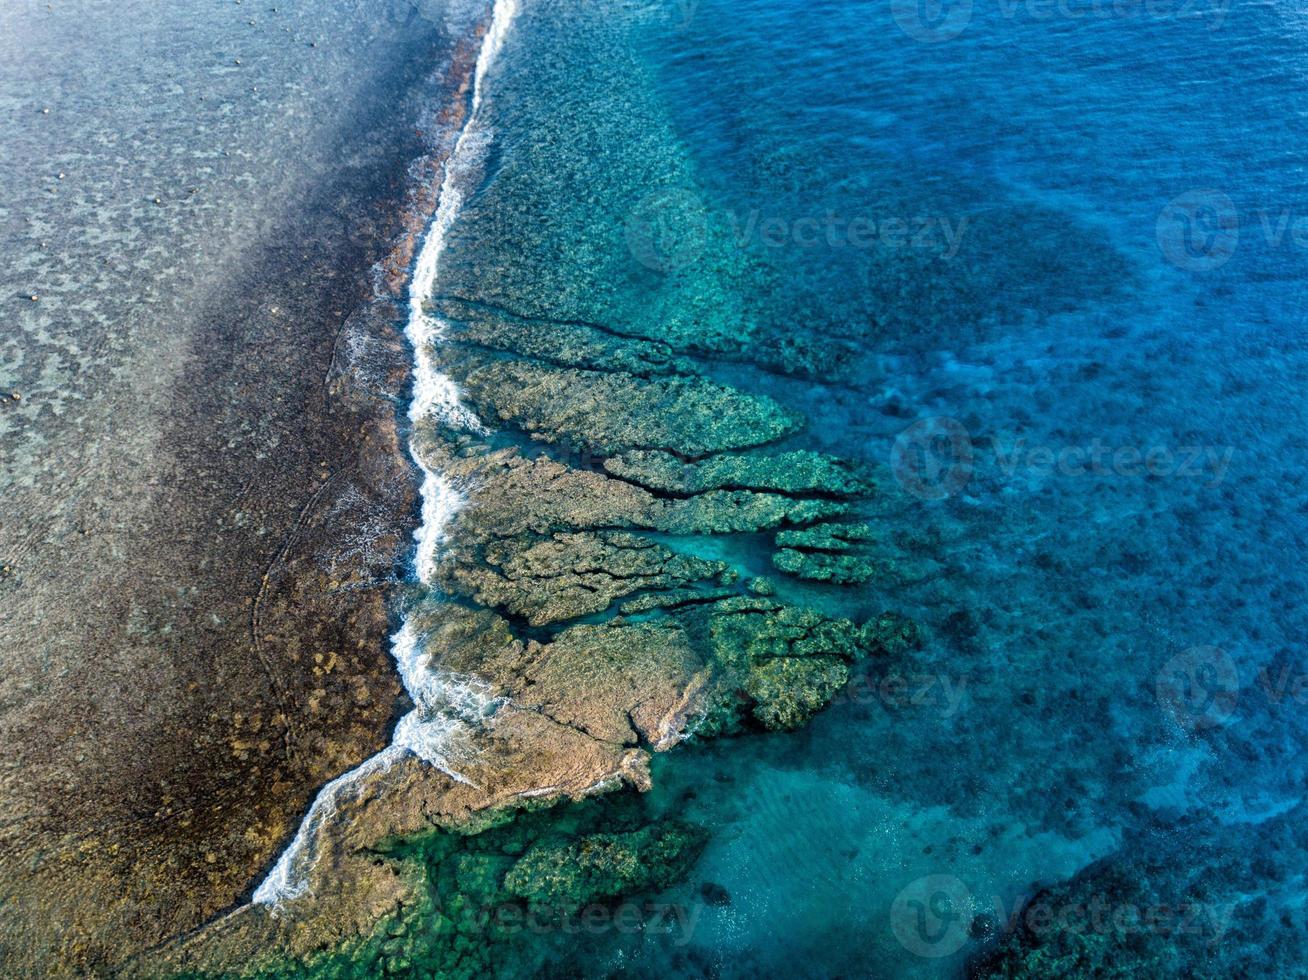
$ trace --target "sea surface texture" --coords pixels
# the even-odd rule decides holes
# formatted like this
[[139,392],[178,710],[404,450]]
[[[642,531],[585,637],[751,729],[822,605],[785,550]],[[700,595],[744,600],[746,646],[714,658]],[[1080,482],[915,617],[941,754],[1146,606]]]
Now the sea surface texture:
[[[219,977],[1164,977],[1301,976],[1308,969],[1305,600],[1304,279],[1308,266],[1306,16],[1289,2],[1036,0],[500,0],[434,32],[449,49],[475,35],[472,53],[446,54],[444,142],[395,147],[437,162],[400,183],[431,191],[390,324],[409,382],[389,381],[396,437],[385,458],[405,457],[417,540],[387,586],[389,630],[354,667],[393,727],[363,712],[351,739],[314,767],[293,767],[257,842],[214,857],[225,884],[156,938],[155,972]],[[57,477],[38,467],[40,415],[22,415],[17,493],[49,492]],[[10,296],[28,333],[50,331],[34,300]],[[39,376],[22,360],[13,379],[35,387],[67,363],[51,355]]]
[[[1292,973],[1303,967],[1301,638],[1302,442],[1303,174],[1290,146],[1301,121],[1299,13],[1279,5],[955,5],[932,17],[911,4],[706,2],[695,4],[524,4],[490,100],[496,164],[460,222],[445,292],[527,324],[583,324],[667,346],[716,381],[771,399],[806,420],[782,445],[861,461],[879,474],[857,553],[876,570],[854,589],[823,584],[831,606],[865,617],[893,608],[921,624],[923,644],[911,657],[866,661],[831,707],[797,732],[684,746],[656,759],[646,811],[705,827],[711,836],[684,883],[652,901],[687,913],[663,930],[586,929],[565,944],[570,968],[587,975],[851,976],[1082,975],[1110,967],[1145,974]],[[786,583],[775,536],[697,538],[691,553]],[[484,373],[463,370],[465,393],[509,422],[548,431],[565,409],[479,388]],[[572,440],[600,456],[609,407],[590,394]]]

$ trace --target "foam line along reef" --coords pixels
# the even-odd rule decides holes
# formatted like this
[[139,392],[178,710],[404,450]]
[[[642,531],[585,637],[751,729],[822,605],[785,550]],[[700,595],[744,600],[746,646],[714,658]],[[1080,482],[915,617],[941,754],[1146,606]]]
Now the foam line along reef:
[[[391,638],[391,651],[405,689],[415,706],[397,725],[390,746],[322,787],[293,839],[253,895],[253,903],[275,906],[303,895],[316,857],[318,837],[337,812],[338,801],[368,777],[384,772],[409,752],[460,782],[469,783],[448,761],[446,745],[470,724],[493,713],[498,704],[476,680],[434,669],[413,624],[405,622]],[[433,293],[448,233],[458,217],[469,182],[478,171],[493,134],[479,122],[486,78],[500,51],[518,9],[517,0],[497,0],[475,66],[469,112],[446,161],[435,213],[413,266],[409,285],[405,333],[413,353],[413,389],[408,415],[412,427],[436,419],[476,431],[484,429],[476,416],[461,404],[455,383],[439,370],[433,348],[441,340],[445,323],[427,312],[425,305]],[[414,575],[424,586],[432,580],[441,535],[463,499],[446,478],[426,464],[410,444],[411,455],[421,475],[421,522],[415,533]]]

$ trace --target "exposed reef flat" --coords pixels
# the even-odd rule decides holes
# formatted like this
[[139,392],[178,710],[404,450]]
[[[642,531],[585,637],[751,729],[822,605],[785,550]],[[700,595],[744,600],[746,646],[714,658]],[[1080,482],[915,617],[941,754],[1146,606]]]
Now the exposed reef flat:
[[[6,651],[0,717],[7,762],[0,774],[0,975],[7,977],[118,976],[126,959],[197,929],[240,902],[290,837],[319,787],[386,745],[401,691],[388,650],[388,594],[408,551],[415,498],[393,404],[407,384],[408,353],[394,325],[393,297],[372,275],[391,243],[426,223],[427,202],[407,196],[406,171],[433,146],[413,130],[414,106],[462,108],[461,90],[477,52],[475,3],[459,17],[388,25],[387,5],[308,4],[262,12],[256,27],[233,4],[185,9],[130,2],[107,7],[5,8],[3,89],[15,105],[48,105],[48,115],[15,111],[0,182],[5,219],[5,328],[0,331],[0,389],[22,389],[0,428],[0,646]],[[62,194],[34,190],[55,158],[68,171]],[[219,70],[216,51],[243,51],[246,65]],[[19,284],[42,300],[14,310]],[[283,30],[316,37],[313,50]]]

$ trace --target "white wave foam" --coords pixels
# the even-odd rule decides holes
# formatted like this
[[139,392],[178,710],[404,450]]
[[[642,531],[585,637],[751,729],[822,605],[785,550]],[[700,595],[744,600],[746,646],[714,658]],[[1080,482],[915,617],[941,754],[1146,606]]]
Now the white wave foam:
[[476,679],[440,670],[430,664],[430,655],[412,624],[406,622],[390,640],[401,679],[415,706],[396,726],[391,745],[359,766],[325,785],[316,797],[297,834],[252,898],[255,903],[274,905],[300,897],[307,889],[308,875],[318,857],[319,834],[334,817],[344,794],[361,791],[365,778],[387,771],[408,752],[463,784],[476,785],[455,769],[449,758],[451,748],[471,726],[488,720],[503,701],[490,695],[489,687]]
[[[435,668],[421,636],[407,620],[390,640],[400,678],[415,707],[398,724],[389,747],[321,788],[293,840],[253,895],[253,903],[276,906],[305,894],[309,873],[319,856],[318,842],[323,828],[336,816],[340,801],[350,792],[362,792],[364,779],[387,771],[408,752],[460,782],[473,784],[450,763],[451,749],[469,728],[490,718],[501,703],[482,682]],[[478,54],[469,113],[445,166],[436,212],[415,262],[410,281],[406,333],[414,352],[413,395],[408,414],[413,425],[435,421],[483,432],[479,419],[461,404],[457,387],[438,367],[434,350],[447,324],[440,318],[429,315],[424,306],[433,294],[447,238],[465,199],[465,189],[483,165],[492,134],[478,120],[486,74],[499,54],[518,8],[516,0],[495,0],[491,23]],[[416,533],[415,573],[420,583],[429,584],[435,570],[437,549],[445,528],[462,503],[461,497],[445,478],[424,463],[411,442],[409,451],[421,473],[421,523]]]
[[315,799],[291,843],[282,854],[272,870],[253,894],[253,903],[275,905],[300,897],[307,888],[308,874],[318,856],[318,840],[323,827],[335,817],[338,803],[343,793],[358,785],[364,778],[374,773],[387,771],[405,750],[393,744],[367,760],[359,766],[325,785]]
[[[435,216],[416,260],[410,283],[406,335],[414,352],[414,394],[408,414],[412,423],[433,419],[466,429],[484,431],[479,419],[461,403],[457,386],[437,366],[435,348],[448,326],[442,318],[429,314],[425,306],[433,294],[448,236],[465,200],[465,189],[484,162],[492,133],[480,126],[478,115],[483,99],[485,74],[500,52],[510,24],[517,11],[517,0],[497,0],[491,25],[482,43],[475,70],[469,115],[446,164]],[[420,583],[428,584],[435,570],[435,556],[443,530],[461,501],[445,479],[424,464],[419,454],[412,454],[422,473],[422,521],[416,532],[415,570]]]
[[475,678],[456,674],[436,668],[412,624],[406,622],[392,639],[392,647],[402,681],[416,707],[398,723],[392,745],[403,747],[457,781],[476,786],[471,781],[453,768],[447,757],[451,744],[471,726],[487,721],[503,702],[491,695],[489,686]]

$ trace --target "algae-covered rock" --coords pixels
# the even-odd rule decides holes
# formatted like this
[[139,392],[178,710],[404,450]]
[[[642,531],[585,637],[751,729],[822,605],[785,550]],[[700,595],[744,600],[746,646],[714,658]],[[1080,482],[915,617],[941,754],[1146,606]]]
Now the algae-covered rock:
[[782,547],[839,552],[849,551],[859,545],[869,543],[876,540],[875,530],[868,523],[845,524],[835,524],[827,523],[799,530],[782,532],[777,535],[777,545]]
[[862,647],[873,654],[895,657],[921,645],[921,631],[916,622],[909,618],[898,614],[887,612],[867,622],[860,629],[860,642]]
[[848,679],[848,665],[880,649],[872,644],[877,636],[851,620],[829,617],[814,609],[788,604],[766,595],[739,595],[705,606],[689,606],[681,613],[690,634],[707,648],[711,670],[694,732],[706,736],[735,732],[750,720],[771,730],[797,727],[827,704]]
[[621,372],[602,372],[559,368],[536,361],[498,359],[467,355],[457,363],[464,392],[483,420],[510,423],[546,443],[561,443],[606,456],[637,449],[662,449],[690,458],[764,445],[799,430],[803,421],[766,396],[754,396],[696,377],[663,377],[649,379]]
[[426,648],[440,652],[440,668],[475,680],[485,697],[498,699],[507,705],[501,712],[522,712],[571,729],[587,737],[614,746],[643,745],[657,749],[666,747],[681,736],[688,717],[698,712],[710,671],[682,625],[670,617],[639,623],[612,622],[567,628],[547,642],[523,641],[514,636],[507,620],[486,609],[470,609],[452,603],[438,603],[416,609],[409,620],[424,631]]
[[681,733],[686,717],[707,678],[706,665],[694,651],[684,630],[672,620],[647,623],[577,626],[563,632],[549,644],[530,644],[512,695],[516,703],[605,741],[628,745],[640,742],[661,748]]
[[714,579],[727,570],[726,564],[676,554],[650,540],[626,532],[559,533],[542,540],[512,538],[493,542],[484,549],[484,564],[459,563],[447,568],[449,586],[482,604],[505,610],[535,626],[562,622],[605,610],[616,600],[643,589],[676,587],[698,580]]
[[742,597],[718,603],[714,609],[710,629],[715,653],[723,662],[736,664],[765,658],[788,657],[834,656],[849,663],[865,657],[870,650],[864,630],[851,620],[828,617],[814,609],[786,604],[767,597]]
[[624,527],[655,530],[678,535],[743,533],[804,525],[844,514],[848,505],[839,501],[790,497],[781,493],[734,490],[711,490],[686,498],[663,498],[620,479],[541,456],[529,459],[515,449],[488,450],[480,454],[456,455],[449,446],[432,440],[424,453],[424,460],[452,478],[477,488],[468,505],[454,518],[449,534],[452,549],[464,543],[555,531]]
[[666,452],[636,450],[604,461],[604,467],[607,472],[654,490],[684,493],[701,493],[708,490],[745,489],[791,494],[815,493],[829,498],[852,499],[868,495],[874,488],[870,475],[861,467],[848,461],[805,450],[768,455],[746,455],[734,454],[714,456],[696,463],[686,462]]
[[541,842],[528,851],[509,871],[503,883],[507,892],[527,901],[529,909],[574,912],[590,904],[613,899],[627,893],[663,888],[685,878],[707,839],[703,832],[686,824],[672,821],[630,833],[589,835],[575,841]]
[[449,338],[461,344],[522,355],[561,366],[607,371],[621,371],[640,376],[674,373],[690,374],[697,371],[692,361],[675,355],[668,344],[655,340],[625,337],[594,324],[517,316],[503,310],[490,310],[465,303],[447,301],[439,305],[441,313],[456,320]]
[[784,495],[743,491],[710,491],[689,499],[666,502],[662,509],[654,512],[652,519],[658,529],[675,534],[716,534],[750,532],[788,525],[799,525],[840,515],[846,509],[844,504],[827,500],[795,499]]
[[473,676],[488,685],[487,692],[522,710],[613,746],[669,747],[690,731],[705,735],[734,731],[751,720],[767,728],[793,728],[827,704],[848,677],[847,665],[870,655],[901,650],[916,639],[912,624],[890,614],[863,625],[764,595],[747,595],[728,588],[655,590],[626,605],[658,616],[642,623],[614,621],[569,627],[545,642],[517,639],[505,619],[487,610],[442,604],[412,617],[426,632],[430,648],[440,650],[442,665]]
[[868,555],[867,545],[875,539],[875,534],[868,524],[837,524],[825,523],[797,530],[781,531],[776,538],[777,550],[772,557],[772,564],[779,570],[802,579],[839,584],[862,584],[875,577],[881,569]]
[[783,549],[773,554],[772,564],[780,571],[805,580],[845,585],[866,583],[877,575],[877,568],[873,563],[850,555],[836,555],[807,553],[791,549]]
[[652,526],[646,516],[663,504],[648,492],[602,474],[575,468],[543,456],[529,460],[513,448],[468,457],[433,460],[448,477],[474,488],[466,507],[457,514],[449,530],[453,544],[469,539],[476,541],[566,530]]
[[840,659],[826,656],[804,658],[782,657],[766,660],[752,667],[745,685],[745,691],[753,701],[752,714],[765,728],[772,730],[790,730],[801,726],[826,705],[848,680],[848,668]]
[[[300,962],[287,959],[239,973],[267,980],[320,980],[390,976],[474,980],[489,976],[542,976],[583,926],[609,921],[619,911],[634,929],[643,926],[646,903],[636,900],[679,883],[689,875],[706,841],[706,831],[692,824],[651,814],[635,794],[615,794],[611,797],[552,807],[524,809],[473,834],[440,830],[386,843],[377,849],[412,883],[413,892],[398,910],[380,921],[372,933]],[[235,970],[203,976],[234,976]]]
[[414,605],[408,612],[410,626],[419,634],[426,649],[440,651],[440,668],[461,675],[475,674],[491,681],[504,672],[513,670],[523,660],[525,644],[514,634],[508,621],[490,609],[469,607],[447,602],[434,602]]

